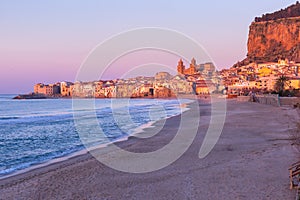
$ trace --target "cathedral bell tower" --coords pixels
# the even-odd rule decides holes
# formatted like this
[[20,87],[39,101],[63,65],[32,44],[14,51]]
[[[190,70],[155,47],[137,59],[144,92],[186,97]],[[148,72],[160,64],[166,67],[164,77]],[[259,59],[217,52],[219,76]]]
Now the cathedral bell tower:
[[177,66],[177,70],[179,74],[184,74],[185,70],[185,67],[183,63],[182,59],[180,59]]
[[193,58],[190,65],[190,71],[189,69],[190,73],[189,71],[190,75],[192,75],[196,73],[196,64],[197,66],[195,58]]

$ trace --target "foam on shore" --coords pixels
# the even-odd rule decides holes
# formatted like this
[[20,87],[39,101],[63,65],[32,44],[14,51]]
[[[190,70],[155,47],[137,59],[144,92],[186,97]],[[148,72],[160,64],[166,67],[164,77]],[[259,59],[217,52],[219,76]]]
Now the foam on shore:
[[0,176],[0,180],[9,178],[15,176],[21,175],[34,170],[46,167],[51,165],[60,163],[71,159],[75,157],[81,156],[87,154],[91,151],[96,150],[100,148],[104,148],[112,144],[126,141],[130,139],[131,137],[144,138],[141,136],[145,131],[146,129],[151,128],[156,128],[155,124],[161,121],[164,121],[173,117],[178,116],[187,111],[190,109],[189,106],[191,104],[196,100],[190,98],[188,102],[181,103],[179,100],[180,104],[179,105],[181,112],[170,116],[166,116],[166,118],[157,120],[158,121],[151,121],[145,124],[143,124],[134,129],[131,134],[127,135],[127,136],[116,139],[108,143],[95,145],[88,147],[88,148],[83,145],[83,149],[70,153],[66,153],[65,155],[46,161],[41,161],[40,163],[36,164],[27,164],[25,168],[19,169],[12,169],[12,172],[5,174],[2,176]]

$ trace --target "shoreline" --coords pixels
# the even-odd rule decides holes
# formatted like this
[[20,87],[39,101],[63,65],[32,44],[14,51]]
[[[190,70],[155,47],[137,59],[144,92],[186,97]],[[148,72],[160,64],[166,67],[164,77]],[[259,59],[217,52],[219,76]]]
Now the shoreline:
[[7,175],[0,176],[0,182],[3,180],[8,179],[12,177],[17,176],[28,173],[35,170],[39,170],[39,168],[45,168],[51,165],[58,164],[69,160],[80,156],[84,156],[86,154],[90,154],[89,151],[91,150],[96,150],[101,148],[105,148],[110,145],[112,144],[125,142],[132,138],[139,138],[139,134],[141,136],[146,129],[151,129],[155,128],[155,124],[156,124],[174,117],[182,115],[182,113],[187,112],[189,109],[189,104],[194,103],[192,102],[197,100],[195,99],[191,99],[190,97],[191,102],[181,104],[180,107],[182,109],[186,107],[187,107],[187,109],[176,115],[170,116],[163,119],[161,119],[157,121],[152,121],[142,125],[133,130],[131,134],[125,137],[119,138],[109,143],[101,144],[95,146],[89,147],[89,150],[83,144],[83,149],[55,158],[36,164],[34,164],[26,168],[14,171],[14,172],[6,174]]
[[[240,198],[255,199],[268,198],[273,193],[283,200],[294,196],[294,192],[288,189],[289,182],[288,173],[286,166],[296,161],[297,155],[289,137],[282,130],[288,130],[290,125],[272,130],[260,126],[254,130],[245,123],[242,116],[247,116],[247,120],[253,120],[251,116],[255,113],[272,117],[277,120],[275,115],[282,116],[277,112],[282,111],[282,115],[289,114],[286,120],[290,120],[291,114],[287,111],[281,108],[247,102],[239,103],[229,99],[228,103],[229,107],[227,124],[215,149],[203,160],[196,159],[200,147],[197,143],[204,138],[202,132],[205,132],[206,122],[209,118],[209,105],[205,102],[198,102],[204,105],[202,117],[204,123],[199,125],[199,132],[195,141],[187,152],[177,161],[166,168],[158,171],[140,175],[124,173],[110,169],[97,161],[88,153],[76,156],[61,162],[56,163],[21,174],[0,180],[0,193],[7,195],[5,197],[17,198],[22,194],[24,198],[32,197],[35,188],[23,187],[27,185],[41,184],[36,191],[40,197],[48,199],[52,197],[71,198],[93,198],[124,199],[129,197],[140,198],[147,194],[150,198],[155,198],[159,195],[163,198],[176,198],[189,197],[196,200],[199,195],[205,199],[217,199],[222,196],[226,199]],[[166,134],[156,135],[147,147],[136,136],[130,136],[127,141],[118,142],[117,145],[130,150],[156,148],[162,145],[172,137],[173,124],[181,119],[179,115],[166,120]],[[211,176],[215,176],[219,182],[210,182]],[[239,188],[240,181],[250,186]],[[273,180],[272,187],[266,187],[269,180]],[[146,189],[148,185],[148,180],[152,180],[150,188]],[[246,176],[237,176],[238,174],[246,172]],[[278,126],[276,121],[271,123],[272,126]],[[273,173],[264,173],[265,168]],[[179,190],[177,182],[183,184]],[[126,184],[119,188],[115,184]],[[218,183],[227,184],[227,187],[223,187]],[[233,119],[240,123],[234,125]],[[236,137],[232,137],[235,133],[239,133]],[[220,174],[212,174],[213,170]],[[219,191],[212,193],[211,189]],[[252,185],[253,181],[259,181]],[[129,180],[134,181],[129,184]],[[133,183],[137,181],[137,186]],[[58,184],[62,188],[57,188]],[[178,192],[169,192],[174,190]]]
[[[12,97],[12,99],[17,100],[22,100],[41,99],[173,99],[184,98],[189,99],[202,98],[206,98],[212,96],[210,95],[206,95],[186,94],[179,94],[174,96],[166,97],[156,97],[152,96],[138,97],[86,97],[66,96],[49,96],[41,94],[38,94],[31,93],[27,94],[19,94],[15,96]],[[211,94],[214,95],[223,95],[221,94]],[[14,95],[16,94],[12,94],[10,95]]]

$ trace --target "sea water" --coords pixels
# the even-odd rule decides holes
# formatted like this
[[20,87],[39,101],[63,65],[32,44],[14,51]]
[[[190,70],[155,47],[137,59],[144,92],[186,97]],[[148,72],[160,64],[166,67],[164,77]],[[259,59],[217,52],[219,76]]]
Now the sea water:
[[[82,109],[73,108],[72,103],[72,99],[54,99],[12,100],[13,95],[0,95],[0,178],[30,167],[72,154],[85,148],[74,123],[74,109],[76,110],[76,117],[81,116],[87,121],[92,120],[93,116],[87,115],[91,111],[82,107]],[[156,121],[178,115],[187,109],[180,105],[190,103],[192,100],[183,99],[179,100],[175,99],[129,99],[120,101],[111,99],[95,99],[93,112],[95,115],[101,129],[111,143],[117,140],[124,139],[146,125]],[[88,145],[93,146],[107,143],[107,140],[97,140]]]

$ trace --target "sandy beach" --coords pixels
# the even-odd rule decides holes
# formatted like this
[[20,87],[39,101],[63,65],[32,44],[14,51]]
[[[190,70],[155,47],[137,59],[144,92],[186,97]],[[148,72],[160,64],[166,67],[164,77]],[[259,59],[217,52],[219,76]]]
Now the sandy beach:
[[[296,109],[285,107],[275,107],[247,102],[237,102],[233,100],[227,100],[227,115],[225,125],[220,139],[210,154],[203,159],[199,159],[198,153],[207,129],[210,117],[210,106],[207,102],[199,101],[201,105],[201,114],[200,123],[197,135],[189,149],[176,161],[167,167],[157,171],[139,174],[128,173],[117,171],[106,166],[95,159],[89,154],[77,156],[67,160],[4,179],[0,180],[0,199],[141,199],[210,199],[214,200],[219,199],[271,199],[286,200],[295,198],[295,191],[289,190],[289,177],[288,166],[299,160],[299,154],[294,139],[296,128],[296,122],[300,120]],[[148,152],[161,148],[173,138],[177,128],[174,124],[179,124],[180,115],[167,120],[164,127],[159,134],[147,139],[142,139],[133,137],[126,141],[118,143],[120,147],[133,152]]]

